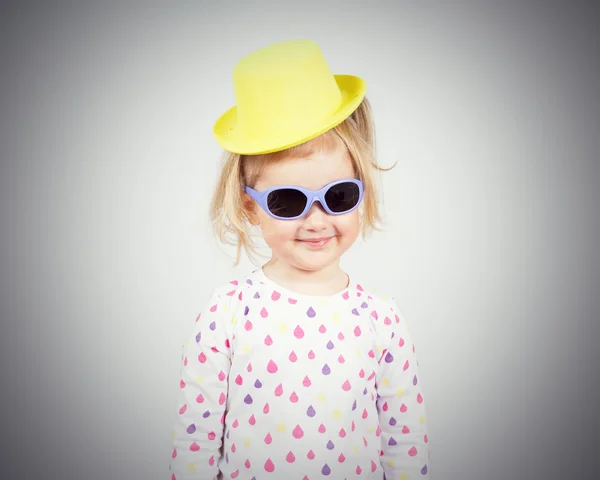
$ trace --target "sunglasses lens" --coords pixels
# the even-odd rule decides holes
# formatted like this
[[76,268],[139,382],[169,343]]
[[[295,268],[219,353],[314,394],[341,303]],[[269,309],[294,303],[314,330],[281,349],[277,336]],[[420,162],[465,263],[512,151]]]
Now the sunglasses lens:
[[287,189],[279,189],[269,193],[267,200],[269,211],[278,217],[287,218],[296,217],[302,213],[307,203],[307,197],[300,191],[293,189]]
[[325,199],[328,206],[334,213],[341,213],[350,210],[356,206],[359,200],[359,188],[357,184],[350,182],[344,182],[333,186],[326,192]]

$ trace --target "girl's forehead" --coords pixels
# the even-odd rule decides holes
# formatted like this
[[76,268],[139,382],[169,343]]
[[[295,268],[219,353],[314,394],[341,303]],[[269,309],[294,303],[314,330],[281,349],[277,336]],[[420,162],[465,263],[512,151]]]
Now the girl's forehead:
[[255,188],[261,190],[280,185],[295,185],[314,190],[321,188],[325,185],[334,181],[354,177],[354,168],[347,154],[341,150],[332,152],[318,152],[306,158],[287,158],[275,163],[265,166],[257,180]]

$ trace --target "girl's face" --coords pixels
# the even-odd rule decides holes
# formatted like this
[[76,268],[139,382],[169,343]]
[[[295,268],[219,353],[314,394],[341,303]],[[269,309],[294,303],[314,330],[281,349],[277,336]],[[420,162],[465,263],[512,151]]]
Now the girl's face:
[[[279,220],[270,216],[251,199],[252,205],[252,219],[260,226],[263,237],[272,251],[273,259],[301,270],[318,271],[333,264],[337,264],[342,254],[355,242],[359,232],[359,209],[340,215],[330,215],[324,210],[319,202],[314,202],[306,216],[295,220]],[[294,185],[313,190],[319,189],[331,182],[355,177],[352,164],[346,153],[341,149],[316,153],[307,158],[286,159],[265,168],[253,188],[260,191],[271,187],[285,185]],[[315,248],[301,240],[331,237],[327,244],[319,248]],[[249,197],[244,194],[247,202]]]

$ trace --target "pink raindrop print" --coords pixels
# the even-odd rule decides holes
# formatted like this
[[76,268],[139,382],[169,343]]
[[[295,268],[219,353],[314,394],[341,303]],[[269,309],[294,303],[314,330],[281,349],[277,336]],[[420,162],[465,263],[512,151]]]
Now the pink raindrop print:
[[265,444],[271,444],[272,440],[272,438],[270,434],[271,433],[267,433],[267,434],[264,439]]
[[200,450],[200,446],[194,441],[190,446],[190,450],[195,452],[196,451]]
[[207,359],[206,354],[205,356],[204,352],[201,352],[198,356],[198,361],[201,363],[205,363]]
[[275,291],[274,290],[270,298],[274,301],[278,301],[281,296],[281,294],[279,292]]
[[308,453],[307,456],[308,459],[313,460],[315,457],[315,455],[311,448]]
[[292,350],[292,351],[289,356],[289,360],[292,362],[296,362],[297,361],[297,357],[296,353]]
[[250,320],[246,320],[244,327],[246,331],[250,331],[253,327],[253,325],[251,321]]
[[374,472],[377,470],[377,466],[373,460],[371,460],[371,471]]
[[405,363],[403,366],[403,371],[406,371],[409,367],[409,362],[407,359]]
[[286,461],[289,463],[293,463],[295,461],[295,457],[294,455],[290,450],[286,456]]
[[307,376],[305,376],[303,382],[303,386],[308,387],[310,387],[311,383],[310,378]]
[[281,382],[277,387],[276,387],[274,392],[277,397],[281,396],[283,394],[283,390]]
[[315,358],[315,354],[313,350],[311,349],[308,354],[308,358],[310,359],[314,359]]
[[419,393],[418,393],[417,397],[417,401],[420,405],[423,401],[423,398],[421,394]]
[[344,357],[342,356],[344,355],[340,355],[338,358],[338,362],[340,363],[344,363],[345,361]]
[[243,384],[243,380],[241,376],[238,374],[235,380],[235,382],[237,385],[241,385]]
[[416,446],[413,446],[409,449],[408,454],[408,455],[412,457],[412,456],[416,456],[417,454],[418,453],[416,448],[414,447]]
[[358,465],[356,469],[356,474],[359,475],[361,474],[362,470],[360,466]]
[[275,467],[273,463],[269,457],[268,459],[265,463],[264,467],[266,471],[270,473],[274,471],[275,469]]
[[294,336],[298,339],[299,339],[303,338],[304,334],[304,332],[302,328],[298,325],[294,330]]
[[405,424],[402,429],[402,433],[405,434],[411,433],[410,432],[410,430]]
[[342,386],[342,389],[345,391],[349,391],[351,388],[350,382],[347,379]]
[[325,433],[326,429],[326,427],[321,423],[318,429],[319,432],[321,433]]
[[265,414],[269,413],[270,409],[269,403],[267,402],[263,408],[263,413]]
[[322,323],[321,326],[319,328],[319,332],[322,334],[326,333],[326,328]]
[[358,337],[361,335],[361,330],[359,326],[356,326],[354,330],[354,334],[357,338]]
[[291,392],[293,393],[290,396],[290,401],[293,403],[297,403],[299,398],[295,392]]
[[256,420],[254,414],[252,414],[249,419],[249,424],[253,426],[256,424]]
[[407,410],[407,406],[403,403],[400,408],[400,412],[405,413]]
[[269,346],[273,344],[273,341],[270,335],[267,335],[264,341],[265,345]]
[[268,312],[264,306],[261,310],[260,314],[262,318],[266,318],[268,316]]
[[267,366],[267,371],[272,374],[277,372],[278,370],[278,368],[276,364],[273,360],[269,360],[269,362]]
[[294,438],[299,439],[303,437],[304,433],[302,429],[299,425],[296,425],[296,426],[293,431],[292,434]]

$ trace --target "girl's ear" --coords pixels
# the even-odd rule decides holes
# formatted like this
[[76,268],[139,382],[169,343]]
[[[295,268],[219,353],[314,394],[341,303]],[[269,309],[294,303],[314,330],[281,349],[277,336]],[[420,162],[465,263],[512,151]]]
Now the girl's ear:
[[253,225],[259,225],[258,218],[256,214],[256,210],[257,204],[248,193],[242,191],[242,196],[243,210],[245,215],[249,222]]

